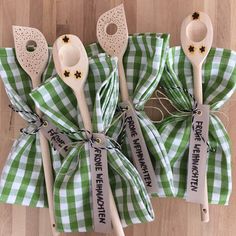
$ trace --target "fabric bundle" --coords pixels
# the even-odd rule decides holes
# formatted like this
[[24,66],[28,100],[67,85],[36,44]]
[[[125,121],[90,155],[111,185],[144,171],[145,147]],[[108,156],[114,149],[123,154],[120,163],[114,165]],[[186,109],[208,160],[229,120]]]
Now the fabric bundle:
[[[217,116],[217,112],[231,96],[234,92],[236,87],[236,53],[229,50],[217,48],[212,48],[209,53],[203,66],[203,103],[210,105],[210,119],[209,127],[207,173],[208,195],[209,203],[216,204],[228,204],[229,198],[232,188],[231,161],[230,140],[223,124]],[[167,97],[179,111],[175,112],[172,116],[166,117],[161,124],[156,125],[164,142],[173,173],[175,191],[177,197],[185,198],[186,196],[187,167],[190,135],[192,124],[192,110],[194,106],[193,87],[193,74],[191,64],[180,47],[174,47],[169,50],[165,69],[160,85]]]
[[[89,158],[89,142],[86,141],[86,134],[83,130],[80,113],[77,108],[77,104],[76,99],[71,89],[59,78],[53,78],[32,93],[31,95],[38,107],[49,117],[52,122],[60,128],[63,132],[67,133],[73,142],[71,146],[71,150],[67,157],[63,160],[62,165],[56,175],[54,186],[54,199],[57,230],[66,232],[77,231],[88,231],[93,229],[92,201],[91,194],[91,174]],[[107,154],[109,178],[113,194],[120,217],[123,226],[153,220],[154,216],[150,200],[143,183],[138,173],[131,163],[121,152],[118,148],[115,140],[109,134],[109,130],[113,128],[112,120],[116,109],[119,93],[119,88],[117,70],[117,59],[108,57],[106,54],[99,54],[89,59],[89,73],[85,87],[85,92],[87,101],[92,119],[93,129],[93,133],[102,133],[106,135],[107,139]]]
[[[135,111],[148,149],[155,172],[157,180],[156,184],[157,184],[158,191],[155,195],[160,197],[173,196],[173,178],[168,156],[161,137],[158,131],[144,111],[144,106],[155,90],[161,78],[165,63],[169,42],[169,35],[165,34],[146,33],[144,34],[136,34],[129,37],[128,46],[124,56],[123,61],[129,93],[130,98],[134,105]],[[130,149],[130,143],[127,135],[123,134],[124,139],[122,146],[122,151],[132,162],[132,155]],[[123,123],[121,118],[115,124],[110,134],[115,138],[120,135]],[[88,55],[96,55],[100,52],[104,52],[98,44],[92,44],[88,49]],[[121,112],[116,114],[115,119],[121,116]]]
[[[22,129],[22,133],[16,140],[13,145],[4,167],[2,171],[0,185],[0,201],[7,203],[36,207],[48,207],[46,189],[44,181],[44,175],[42,162],[41,149],[39,141],[39,134],[36,132],[38,128],[33,125],[38,121],[38,118],[34,111],[34,103],[29,94],[32,90],[31,79],[20,66],[17,61],[14,49],[10,48],[2,49],[0,51],[0,75],[4,84],[6,92],[10,100],[13,110],[17,111],[28,124],[28,127]],[[48,63],[41,80],[45,81],[55,74],[51,51],[49,53]],[[60,156],[51,146],[51,155],[54,167],[56,170],[60,165]]]

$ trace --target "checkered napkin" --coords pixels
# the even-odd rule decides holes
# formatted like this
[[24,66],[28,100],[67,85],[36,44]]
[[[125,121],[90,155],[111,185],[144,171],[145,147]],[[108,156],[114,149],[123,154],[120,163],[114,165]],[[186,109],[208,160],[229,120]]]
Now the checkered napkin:
[[[83,131],[83,126],[75,97],[72,90],[59,78],[53,78],[38,89],[33,91],[31,95],[37,105],[62,131],[67,133],[74,142],[69,153],[56,176],[54,188],[54,199],[57,230],[66,232],[77,231],[83,232],[93,230],[93,224],[92,200],[91,185],[91,174],[89,158],[89,143],[85,141],[87,135]],[[118,101],[119,89],[117,70],[117,59],[108,57],[104,54],[100,54],[89,59],[89,73],[85,87],[86,100],[89,107],[94,133],[103,133],[107,136],[108,144],[107,154],[109,177],[111,187],[121,220],[123,226],[130,224],[152,221],[154,217],[150,200],[140,176],[133,166],[117,147],[114,140],[108,136],[108,132],[112,127],[112,122]]]
[[[42,207],[47,207],[47,199],[42,162],[41,151],[39,140],[39,134],[37,133],[31,135],[21,134],[14,143],[1,174],[0,189],[0,201],[7,203],[25,205],[25,206]],[[0,75],[4,84],[7,94],[14,109],[21,111],[25,111],[19,113],[26,122],[36,121],[37,117],[33,114],[34,108],[34,103],[29,94],[32,88],[31,80],[27,74],[23,70],[18,63],[16,59],[15,50],[11,48],[2,48],[0,51]],[[55,74],[54,67],[52,60],[51,52],[50,52],[47,66],[42,77],[44,81]],[[51,147],[51,153],[55,162],[55,168],[58,168],[57,164],[60,163],[60,157]]]
[[[169,160],[161,136],[156,128],[144,111],[144,106],[155,90],[160,80],[165,64],[169,40],[169,35],[165,34],[146,33],[144,34],[136,34],[129,37],[128,46],[123,59],[123,62],[128,88],[130,98],[133,102],[138,119],[154,168],[156,174],[158,190],[157,195],[160,197],[173,196],[174,187],[173,186],[173,178]],[[122,148],[122,152],[132,161],[130,146],[127,136],[123,134],[124,138]],[[122,119],[118,120],[110,131],[110,134],[114,137],[119,136],[122,125]],[[95,55],[98,53],[103,51],[98,44],[93,44],[87,49],[89,55]],[[120,113],[117,113],[116,117],[120,116]]]
[[[207,173],[208,195],[209,203],[216,204],[228,204],[232,186],[231,165],[231,155],[229,138],[224,126],[217,116],[217,110],[230,98],[234,91],[236,86],[236,53],[227,49],[212,48],[209,53],[203,66],[203,92],[204,104],[210,105],[209,142],[209,149]],[[187,168],[189,145],[191,126],[191,112],[187,116],[182,112],[176,112],[174,116],[167,117],[162,123],[157,125],[167,150],[173,173],[174,179],[174,184],[177,197],[186,198],[186,190]],[[174,47],[169,50],[165,71],[160,84],[164,89],[166,95],[180,111],[190,111],[193,105],[193,98],[190,96],[193,95],[193,76],[191,64],[180,47]]]

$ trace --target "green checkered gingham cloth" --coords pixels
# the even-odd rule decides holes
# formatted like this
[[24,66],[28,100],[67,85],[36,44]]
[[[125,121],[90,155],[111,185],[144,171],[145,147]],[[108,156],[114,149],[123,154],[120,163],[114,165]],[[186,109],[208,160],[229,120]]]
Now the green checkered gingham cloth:
[[[1,174],[0,189],[0,201],[5,203],[18,204],[27,206],[46,207],[47,205],[47,199],[42,162],[41,151],[38,133],[31,135],[21,134],[17,140],[14,143]],[[31,80],[27,74],[22,69],[16,59],[15,50],[11,48],[2,48],[0,51],[0,75],[4,84],[7,94],[13,106],[19,110],[23,110],[30,113],[19,113],[26,122],[36,121],[36,117],[30,112],[34,110],[34,103],[29,94],[31,91]],[[43,81],[55,74],[54,67],[52,60],[51,51],[49,53],[48,64],[42,77]],[[60,159],[59,155],[51,147],[51,153],[55,161],[55,168],[59,168]]]
[[[227,49],[212,48],[209,53],[203,66],[203,94],[204,104],[210,105],[209,141],[210,149],[208,157],[207,177],[208,191],[208,197],[209,203],[216,204],[228,204],[230,194],[232,187],[231,164],[231,154],[229,138],[224,126],[218,117],[216,111],[230,98],[234,91],[236,86],[236,53]],[[176,196],[182,198],[186,198],[186,190],[187,168],[189,145],[191,126],[191,112],[187,116],[180,112],[176,112],[174,116],[167,117],[162,123],[157,125],[167,150],[173,173]],[[165,71],[160,84],[164,89],[166,95],[180,111],[191,111],[193,103],[191,96],[193,93],[193,76],[191,64],[180,47],[174,47],[169,50]]]
[[[91,189],[91,175],[89,159],[89,143],[78,141],[85,138],[85,133],[80,131],[83,127],[79,110],[77,108],[77,102],[72,90],[59,78],[53,78],[38,89],[33,91],[31,95],[37,105],[58,127],[69,135],[71,139],[78,143],[74,144],[66,159],[64,160],[60,169],[56,176],[54,187],[54,200],[57,230],[66,232],[79,231],[81,232],[93,230],[92,198]],[[154,215],[150,200],[140,176],[134,167],[115,145],[113,140],[108,137],[109,150],[107,148],[108,160],[108,164],[110,184],[122,224],[123,226],[154,220]],[[89,58],[89,64],[90,68],[85,87],[86,101],[89,106],[90,114],[92,118],[93,130],[94,133],[98,132],[108,134],[108,130],[112,127],[112,122],[118,101],[119,93],[117,62],[116,58],[111,58],[104,54],[100,54]]]
[[[136,34],[129,37],[128,46],[123,59],[123,63],[128,87],[129,95],[134,105],[140,126],[153,164],[157,179],[158,190],[157,195],[160,197],[173,196],[174,187],[173,186],[173,177],[169,160],[161,136],[156,128],[144,111],[144,106],[155,90],[159,82],[164,69],[168,49],[169,39],[169,35],[165,34],[146,33],[144,34]],[[132,162],[132,158],[129,141],[125,134],[122,147],[122,151]],[[99,45],[94,43],[90,45],[87,50],[89,55],[95,55],[103,51]],[[113,127],[110,131],[110,134],[114,137],[120,134],[120,130],[122,125],[122,118]],[[116,116],[120,116],[120,112]]]

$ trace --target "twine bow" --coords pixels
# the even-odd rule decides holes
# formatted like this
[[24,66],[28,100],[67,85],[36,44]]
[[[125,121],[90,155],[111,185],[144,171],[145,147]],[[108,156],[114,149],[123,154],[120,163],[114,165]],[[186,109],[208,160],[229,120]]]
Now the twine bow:
[[[155,92],[155,98],[151,98],[150,100],[157,100],[161,105],[164,110],[170,115],[175,117],[192,116],[191,126],[193,131],[194,131],[194,121],[197,114],[198,116],[201,111],[198,108],[198,104],[196,100],[192,94],[187,91],[189,90],[179,87],[172,87],[168,88],[164,87],[160,87],[160,88],[165,90],[167,89],[171,90],[172,89],[177,89],[182,91],[188,95],[191,98],[192,102],[192,108],[188,110],[182,110],[178,109],[175,105],[161,90],[157,89]],[[150,108],[158,110],[158,111],[161,115],[161,119],[159,120],[151,121],[154,123],[161,123],[164,119],[165,116],[162,110],[159,108],[151,106],[145,106],[146,109],[150,109]],[[208,146],[208,152],[216,152],[216,148],[210,146],[209,142],[207,141],[206,137],[203,137],[200,133],[200,137],[204,143]],[[174,109],[180,113],[181,114],[176,114],[172,112],[163,104],[162,100],[165,100],[169,102]],[[161,94],[161,97],[157,95],[159,94],[157,93]]]

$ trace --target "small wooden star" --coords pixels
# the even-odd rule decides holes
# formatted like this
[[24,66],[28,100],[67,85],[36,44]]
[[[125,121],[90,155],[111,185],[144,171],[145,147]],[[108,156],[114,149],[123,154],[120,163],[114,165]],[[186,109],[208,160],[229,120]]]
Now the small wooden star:
[[199,48],[200,52],[203,53],[204,53],[206,49],[205,46],[203,46]]
[[65,35],[62,40],[66,43],[68,43],[69,39],[70,38]]
[[65,77],[69,77],[70,73],[70,72],[65,70],[64,75]]
[[192,15],[192,19],[195,20],[199,19],[200,14],[198,12],[194,12]]
[[194,46],[190,45],[188,49],[190,53],[193,53],[195,49]]
[[80,73],[82,72],[76,71],[76,73],[74,74],[76,78],[76,79],[81,78],[82,74]]

